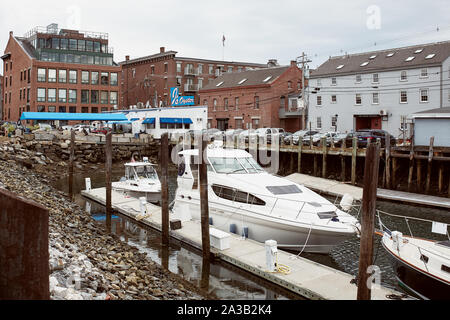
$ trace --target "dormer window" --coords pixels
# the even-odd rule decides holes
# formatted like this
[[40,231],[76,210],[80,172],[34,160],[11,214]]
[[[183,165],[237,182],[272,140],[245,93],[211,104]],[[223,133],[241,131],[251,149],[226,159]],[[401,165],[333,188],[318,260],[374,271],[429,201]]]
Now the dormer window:
[[373,55],[368,58],[370,59],[375,59],[376,55]]
[[418,49],[413,53],[417,54],[422,52],[423,51],[423,47],[422,49]]
[[433,53],[428,55],[424,58],[427,59],[431,59],[436,55]]
[[412,61],[415,57],[413,56],[411,56],[405,59],[406,62]]
[[247,78],[242,79],[238,84],[240,84],[238,85],[245,83],[243,82],[247,81]]
[[217,84],[216,83],[216,87],[217,87],[221,86],[224,82],[222,81],[220,82]]
[[344,67],[344,65],[340,65],[335,68],[338,70]]
[[386,55],[388,56],[385,57],[392,57],[395,53],[396,52],[392,52]]
[[369,62],[367,61],[365,62],[364,62],[359,66],[363,67],[369,64]]
[[269,76],[263,80],[264,83],[268,82],[272,77],[273,76]]

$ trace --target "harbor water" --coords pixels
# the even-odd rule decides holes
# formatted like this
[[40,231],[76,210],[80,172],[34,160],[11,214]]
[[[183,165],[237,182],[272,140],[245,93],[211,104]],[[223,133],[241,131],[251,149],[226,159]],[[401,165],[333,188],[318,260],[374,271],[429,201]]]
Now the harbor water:
[[[169,248],[162,247],[160,233],[137,224],[118,214],[112,218],[112,232],[119,236],[121,240],[136,247],[141,251],[147,254],[148,258],[189,281],[215,295],[220,299],[300,299],[301,297],[241,270],[226,263],[213,261],[210,266],[209,282],[205,288],[202,282],[202,261],[201,252],[172,240]],[[448,210],[420,207],[384,201],[377,201],[377,208],[379,212],[381,221],[392,231],[397,230],[409,235],[438,240],[446,240],[447,236],[431,233],[431,222],[414,220],[413,217],[439,222],[450,223]],[[302,253],[302,257],[347,273],[356,277],[358,273],[359,249],[359,238],[355,236],[338,245],[327,255],[320,254]],[[80,206],[88,208],[95,219],[100,223],[104,223],[105,208],[98,204],[87,200],[80,195],[80,191],[85,188],[85,178],[90,177],[92,188],[105,187],[105,174],[103,170],[98,170],[92,173],[82,173],[74,175],[74,184],[75,200]],[[400,291],[403,291],[398,285],[391,264],[390,259],[381,244],[381,236],[375,236],[373,265],[379,267],[381,285]],[[169,203],[173,200],[176,189],[177,169],[169,165]],[[112,181],[118,181],[124,174],[123,164],[115,163],[112,170]],[[67,177],[58,181],[53,185],[60,190],[68,192]],[[359,216],[359,206],[355,206],[351,211],[355,216]],[[339,198],[325,197],[332,202],[339,202]],[[378,216],[375,224],[378,228]],[[397,215],[401,217],[394,217],[389,214]]]

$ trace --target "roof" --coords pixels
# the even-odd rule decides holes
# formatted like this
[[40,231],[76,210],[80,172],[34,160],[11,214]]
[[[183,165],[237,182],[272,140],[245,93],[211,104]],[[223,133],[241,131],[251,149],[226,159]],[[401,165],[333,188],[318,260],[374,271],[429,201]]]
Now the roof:
[[288,66],[279,67],[267,68],[256,70],[251,70],[240,72],[225,73],[221,76],[211,81],[204,87],[199,91],[214,90],[225,88],[243,87],[261,85],[267,85],[272,83],[283,73],[291,67]]
[[48,112],[23,112],[19,120],[61,120],[84,121],[119,121],[123,120],[126,121],[128,120],[123,113],[70,113]]
[[412,114],[413,119],[414,118],[450,118],[450,107],[446,107],[442,108],[437,108],[423,111]]
[[120,62],[119,61],[119,65],[125,65],[142,62],[148,60],[155,59],[161,57],[173,55],[176,55],[177,52],[175,51],[165,51],[167,52],[159,53],[142,57],[133,59],[127,60]]
[[[310,71],[310,78],[322,77],[332,75],[341,75],[379,71],[390,69],[402,69],[440,64],[450,56],[450,41],[447,41],[397,48],[354,54],[332,57],[313,71]],[[413,57],[412,60],[406,61],[409,57]]]
[[209,63],[213,64],[234,65],[239,65],[252,67],[267,68],[267,64],[254,63],[244,62],[231,61],[215,60],[197,58],[183,57],[176,57],[175,60],[179,60],[186,61]]

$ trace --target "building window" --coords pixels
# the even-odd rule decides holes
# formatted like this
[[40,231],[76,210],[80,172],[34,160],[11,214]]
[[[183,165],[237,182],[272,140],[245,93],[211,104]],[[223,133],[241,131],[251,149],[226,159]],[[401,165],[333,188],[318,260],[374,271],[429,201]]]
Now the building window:
[[259,128],[259,124],[260,120],[261,119],[256,118],[252,119],[252,129],[257,129]]
[[99,81],[99,72],[91,72],[91,84],[94,85],[98,85]]
[[100,103],[103,104],[108,104],[108,91],[101,91],[100,96]]
[[361,105],[362,103],[362,101],[361,94],[356,94],[355,97],[355,104],[357,105]]
[[227,111],[228,109],[228,98],[224,98],[224,110]]
[[118,92],[112,91],[110,93],[110,104],[117,104],[118,100]]
[[407,71],[401,71],[400,80],[401,81],[407,81]]
[[321,96],[317,96],[316,98],[317,104],[317,106],[321,106],[322,104],[322,97]]
[[118,84],[118,74],[116,73],[110,73],[110,85],[113,86],[117,86]]
[[180,87],[182,83],[182,77],[181,76],[177,76],[176,79],[176,85]]
[[317,117],[316,120],[316,127],[317,129],[321,129],[322,128],[322,124],[321,117]]
[[91,113],[98,113],[98,107],[91,107]]
[[61,113],[65,113],[66,111],[66,107],[64,106],[59,106],[58,111]]
[[260,107],[259,100],[259,96],[255,96],[254,99],[254,107],[255,109],[259,109]]
[[428,89],[420,89],[420,102],[428,102]]
[[40,112],[45,112],[45,106],[37,106],[37,111]]
[[213,99],[213,111],[216,111],[217,109],[216,110],[217,106],[217,99]]
[[155,67],[153,64],[151,67],[151,74],[153,75],[155,72]]
[[88,113],[89,112],[89,108],[87,107],[82,107],[81,110],[82,113]]
[[[239,97],[235,97],[235,110],[239,110]],[[450,92],[449,95],[450,97]]]
[[81,71],[81,83],[84,84],[89,84],[89,71]]
[[362,79],[361,74],[357,74],[356,76],[356,80],[355,78],[356,83],[361,83],[362,81]]
[[227,72],[230,73],[234,72],[233,71],[233,67],[232,66],[228,66],[227,68]]
[[77,103],[77,90],[71,89],[69,89],[69,103]]
[[70,106],[69,109],[69,113],[76,113],[77,111],[76,110],[76,106]]
[[243,129],[243,125],[242,124],[243,120],[241,119],[235,119],[235,129]]
[[372,81],[374,83],[378,83],[379,81],[379,75],[380,74],[377,73],[373,74]]
[[407,91],[403,90],[401,91],[400,92],[400,103],[407,103]]
[[337,96],[336,95],[332,95],[331,98],[331,103],[336,103],[337,101]]
[[164,73],[167,73],[168,71],[168,63],[164,63]]
[[98,104],[99,102],[99,91],[95,90],[92,90],[91,93],[91,103],[94,104]]
[[56,112],[56,106],[48,106],[48,112]]
[[208,72],[210,74],[214,74],[214,66],[213,65],[209,65]]
[[58,89],[58,102],[62,102],[63,103],[67,102],[67,90],[65,89]]
[[57,80],[56,69],[48,69],[48,82],[55,83]]
[[77,71],[75,70],[70,70],[69,73],[69,83],[76,84],[77,82]]
[[372,104],[379,104],[379,93],[372,93]]
[[199,75],[203,74],[203,66],[204,65],[200,64],[198,66],[198,73]]
[[331,80],[331,85],[335,86],[336,84],[337,86],[337,81],[336,77],[332,77]]
[[67,81],[67,70],[62,70],[61,68],[58,72],[58,82],[61,83],[66,83]]
[[[37,91],[37,101],[40,102],[45,102],[46,100],[46,89],[44,88],[38,88]],[[5,103],[7,99],[5,97]]]
[[82,104],[86,104],[89,103],[89,90],[81,90],[81,102]]
[[427,68],[423,68],[422,70],[421,68],[421,76],[419,77],[424,78],[428,77],[428,72]]
[[280,109],[285,109],[285,105],[286,105],[285,101],[285,97],[283,96],[281,97],[280,98]]
[[[37,82],[46,82],[46,69],[42,68],[38,68],[37,73]],[[6,85],[7,81],[5,84]]]
[[182,66],[181,62],[177,62],[176,65],[176,72],[178,73],[182,72]]
[[101,85],[109,85],[109,73],[107,72],[102,72],[101,75]]
[[56,89],[48,89],[48,102],[56,102]]
[[203,79],[198,79],[198,88],[199,90],[202,89],[203,85]]
[[331,125],[332,127],[336,127],[337,123],[337,118],[336,116],[332,116],[331,119]]

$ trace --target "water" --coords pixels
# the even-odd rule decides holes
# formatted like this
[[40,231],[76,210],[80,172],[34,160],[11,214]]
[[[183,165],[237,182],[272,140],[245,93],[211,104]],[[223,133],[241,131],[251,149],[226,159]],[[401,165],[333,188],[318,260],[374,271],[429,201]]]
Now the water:
[[[142,227],[124,217],[120,216],[112,221],[112,231],[129,244],[135,246],[147,254],[150,259],[160,264],[172,272],[178,274],[196,285],[201,286],[202,272],[202,262],[201,253],[172,240],[168,252],[161,247],[159,232]],[[274,286],[268,282],[223,262],[213,262],[210,266],[210,271],[208,291],[217,295],[219,299],[299,299],[300,297],[287,291]],[[359,238],[355,236],[334,248],[329,255],[302,253],[303,257],[350,274],[356,277],[358,273],[359,249]],[[448,210],[419,207],[383,201],[377,201],[377,209],[392,214],[413,217],[442,222],[449,223]],[[397,230],[408,236],[411,231],[414,236],[438,240],[445,240],[446,236],[431,233],[431,223],[409,219],[407,224],[405,219],[381,214],[381,220],[392,231]],[[373,264],[380,268],[382,285],[396,290],[403,291],[398,285],[394,275],[389,256],[382,246],[380,236],[375,236]],[[79,193],[85,186],[85,177],[91,177],[92,188],[104,187],[105,176],[103,170],[98,170],[93,173],[74,174],[74,186],[75,200],[79,205],[84,206],[89,202],[93,214],[101,213],[104,217],[104,207],[83,198]],[[169,204],[175,196],[177,171],[175,167],[169,167]],[[112,180],[117,182],[123,175],[124,170],[122,164],[114,164],[112,171]],[[63,191],[68,192],[67,179],[62,179],[56,183],[55,187]],[[331,201],[336,202],[335,198],[326,197]],[[353,214],[358,215],[356,206]],[[375,226],[378,227],[378,219]]]

